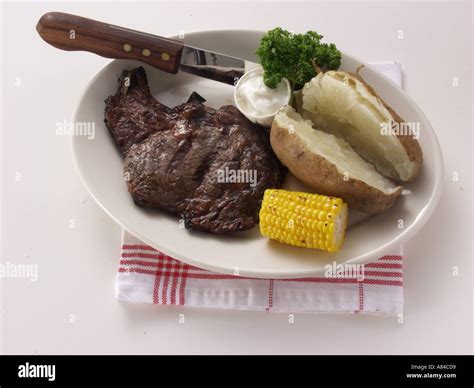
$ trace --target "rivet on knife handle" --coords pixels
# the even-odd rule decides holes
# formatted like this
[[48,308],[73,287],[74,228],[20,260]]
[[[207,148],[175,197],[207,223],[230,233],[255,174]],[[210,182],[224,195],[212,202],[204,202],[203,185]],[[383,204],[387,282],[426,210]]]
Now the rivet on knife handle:
[[86,51],[110,58],[138,60],[170,73],[178,73],[183,47],[181,42],[116,26],[69,14],[56,12],[51,12],[41,16],[36,28],[43,40],[57,48],[69,51]]

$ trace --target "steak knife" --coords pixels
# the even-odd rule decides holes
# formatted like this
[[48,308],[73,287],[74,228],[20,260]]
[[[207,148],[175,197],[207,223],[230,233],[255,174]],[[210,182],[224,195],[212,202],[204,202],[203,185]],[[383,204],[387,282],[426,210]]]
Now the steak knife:
[[259,65],[255,63],[238,58],[186,45],[180,41],[154,35],[109,24],[66,13],[50,12],[43,15],[39,20],[36,27],[37,31],[43,40],[57,48],[68,51],[86,51],[108,58],[137,60],[169,73],[175,74],[180,71],[232,85],[236,83],[245,72]]

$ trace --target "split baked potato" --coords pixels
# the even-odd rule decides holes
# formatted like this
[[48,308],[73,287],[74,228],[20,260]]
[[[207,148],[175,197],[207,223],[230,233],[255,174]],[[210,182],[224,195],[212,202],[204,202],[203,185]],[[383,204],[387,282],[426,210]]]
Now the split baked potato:
[[310,120],[304,118],[290,106],[286,106],[279,111],[273,121],[270,134],[270,139],[273,150],[282,163],[286,165],[293,174],[317,193],[343,198],[350,207],[373,214],[382,212],[391,206],[400,195],[402,188],[385,177],[376,170],[373,165],[364,160],[345,140],[334,135],[317,129]]

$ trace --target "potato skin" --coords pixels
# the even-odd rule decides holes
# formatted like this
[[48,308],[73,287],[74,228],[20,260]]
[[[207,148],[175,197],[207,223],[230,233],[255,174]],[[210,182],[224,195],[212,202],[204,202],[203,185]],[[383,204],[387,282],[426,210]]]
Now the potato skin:
[[[409,160],[415,163],[415,169],[413,173],[404,183],[412,182],[418,175],[421,169],[423,161],[422,151],[418,141],[411,136],[407,135],[400,135],[396,135],[407,153]],[[399,124],[405,121],[400,117],[396,111],[395,111],[381,99],[380,99],[387,109],[392,115]]]
[[[422,151],[420,146],[418,140],[409,135],[402,135],[400,134],[396,136],[400,141],[406,152],[408,156],[409,160],[415,163],[415,169],[412,175],[408,179],[403,181],[398,181],[406,183],[413,181],[419,173],[422,165],[423,161]],[[347,73],[349,74],[363,83],[371,94],[378,98],[393,117],[397,123],[402,123],[406,121],[393,109],[386,103],[370,85],[366,83],[364,79],[358,74],[354,73]]]
[[358,180],[351,178],[344,180],[343,174],[339,172],[336,166],[321,156],[311,152],[295,132],[291,133],[288,128],[282,127],[274,119],[270,134],[270,142],[275,153],[282,163],[298,178],[318,194],[340,197],[352,208],[371,214],[378,214],[391,207],[401,194],[402,188],[389,195]]

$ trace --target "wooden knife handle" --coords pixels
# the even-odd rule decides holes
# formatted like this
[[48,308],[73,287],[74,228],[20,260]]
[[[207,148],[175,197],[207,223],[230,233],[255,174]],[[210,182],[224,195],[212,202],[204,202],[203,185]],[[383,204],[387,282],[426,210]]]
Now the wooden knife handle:
[[43,15],[38,22],[36,29],[44,41],[57,48],[69,51],[87,51],[108,58],[139,60],[169,73],[178,73],[183,46],[181,42],[104,23],[74,15],[57,12],[51,12]]

